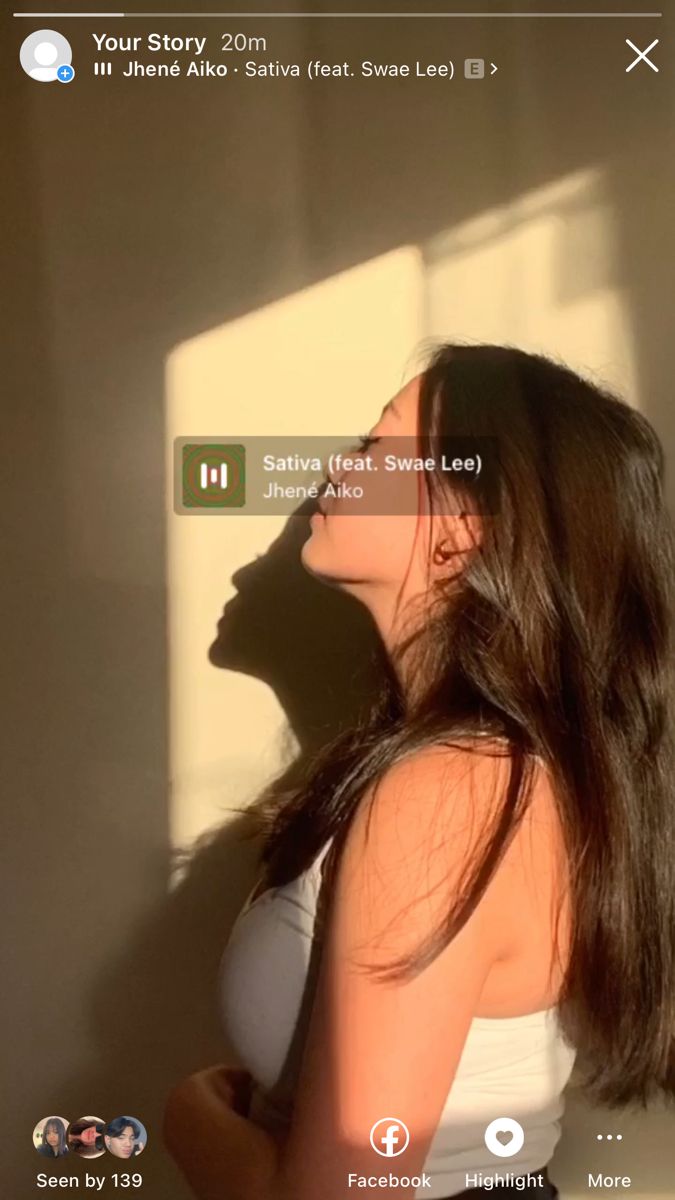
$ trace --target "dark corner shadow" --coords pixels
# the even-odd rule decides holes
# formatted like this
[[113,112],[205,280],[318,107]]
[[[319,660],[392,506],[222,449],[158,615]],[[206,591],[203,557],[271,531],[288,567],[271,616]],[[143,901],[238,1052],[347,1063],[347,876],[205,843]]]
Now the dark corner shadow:
[[[216,1062],[234,1061],[220,1023],[217,992],[219,962],[232,925],[252,885],[259,848],[249,816],[243,813],[203,836],[182,861],[178,881],[98,982],[89,1014],[101,1055],[78,1076],[78,1092],[106,1098],[107,1112],[127,1112],[131,1095],[150,1136],[143,1158],[144,1190],[151,1199],[188,1196],[160,1143],[161,1116],[168,1091],[184,1075]],[[308,505],[290,517],[282,532],[263,556],[237,570],[232,578],[238,593],[226,606],[208,656],[214,666],[254,676],[269,685],[279,699],[299,748],[295,762],[310,756],[356,719],[371,694],[381,665],[379,643],[368,615],[351,598],[312,579],[300,565],[300,548],[308,533]],[[132,1037],[121,1056],[117,1030],[121,1013]]]

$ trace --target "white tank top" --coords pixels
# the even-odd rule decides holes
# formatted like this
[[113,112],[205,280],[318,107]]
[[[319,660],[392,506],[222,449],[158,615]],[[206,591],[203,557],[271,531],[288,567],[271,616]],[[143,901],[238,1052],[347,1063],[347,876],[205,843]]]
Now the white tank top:
[[[573,1069],[575,1052],[564,1040],[555,1009],[509,1018],[473,1018],[458,1067],[424,1167],[432,1186],[417,1189],[416,1197],[432,1200],[452,1196],[475,1184],[467,1182],[467,1176],[535,1173],[549,1163],[560,1134],[559,1122],[563,1111],[562,1093]],[[252,890],[234,926],[220,965],[220,998],[226,1033],[236,1053],[255,1081],[250,1117],[268,1130],[289,1124],[319,964],[320,941],[314,934],[322,861],[330,846],[329,841],[310,868],[285,886],[268,889],[251,902]],[[500,1116],[515,1118],[525,1130],[523,1149],[511,1157],[495,1157],[486,1148],[484,1136],[487,1125]]]

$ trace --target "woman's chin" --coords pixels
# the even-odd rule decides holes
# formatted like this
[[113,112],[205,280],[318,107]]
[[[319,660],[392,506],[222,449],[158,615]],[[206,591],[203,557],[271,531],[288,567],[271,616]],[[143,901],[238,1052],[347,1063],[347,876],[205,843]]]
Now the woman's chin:
[[300,554],[301,564],[307,572],[322,582],[334,586],[340,586],[340,579],[335,570],[335,565],[323,538],[319,531],[318,535],[313,533],[303,546]]
[[317,566],[325,555],[321,553],[320,540],[313,528],[313,530],[309,537],[302,546],[300,554],[300,560],[303,567],[309,572],[313,574],[315,573]]

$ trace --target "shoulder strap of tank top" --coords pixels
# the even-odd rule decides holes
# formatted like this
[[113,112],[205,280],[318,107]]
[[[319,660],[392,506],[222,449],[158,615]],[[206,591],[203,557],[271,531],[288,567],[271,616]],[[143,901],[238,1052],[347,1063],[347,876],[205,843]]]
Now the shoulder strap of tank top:
[[329,909],[329,905],[336,873],[341,843],[339,838],[335,836],[320,865],[320,879],[317,900],[315,932],[321,935],[325,929]]

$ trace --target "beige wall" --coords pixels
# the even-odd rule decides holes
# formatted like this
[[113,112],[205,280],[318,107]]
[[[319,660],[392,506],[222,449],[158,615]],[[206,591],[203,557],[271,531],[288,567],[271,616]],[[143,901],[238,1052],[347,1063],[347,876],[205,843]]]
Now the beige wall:
[[[228,89],[114,80],[103,88],[81,71],[75,86],[50,93],[7,71],[15,143],[7,197],[14,247],[9,385],[2,407],[11,478],[3,500],[7,642],[3,764],[9,821],[5,877],[11,892],[7,935],[13,990],[6,995],[12,1141],[0,1167],[15,1195],[37,1170],[29,1134],[46,1112],[136,1111],[148,1126],[144,1194],[151,1199],[185,1194],[157,1147],[161,1101],[171,1080],[224,1054],[214,1001],[214,974],[227,930],[250,882],[252,857],[227,812],[250,799],[293,743],[316,740],[321,678],[340,678],[334,652],[340,616],[362,645],[358,613],[333,609],[315,590],[288,591],[282,569],[270,575],[277,626],[289,635],[263,647],[275,660],[266,675],[254,621],[238,671],[216,671],[205,655],[235,570],[266,550],[281,524],[252,517],[238,523],[173,516],[163,471],[175,433],[362,431],[409,370],[420,341],[429,335],[508,341],[549,351],[622,388],[653,419],[672,455],[675,437],[670,396],[670,266],[672,259],[672,128],[664,75],[623,71],[626,30],[586,22],[582,31],[541,23],[513,29],[495,23],[480,37],[467,25],[443,32],[454,58],[479,52],[500,64],[495,78],[471,85],[265,82]],[[266,29],[278,59],[371,57],[439,59],[439,30],[429,24],[280,23]],[[666,1193],[663,1125],[653,1114],[626,1125],[622,1153],[653,1192]],[[605,1120],[572,1104],[559,1160],[565,1197],[580,1140]],[[172,852],[224,822],[224,833],[204,843],[190,872],[172,875]],[[355,697],[324,696],[328,726],[343,719]],[[83,62],[87,36],[80,26],[68,33]]]

